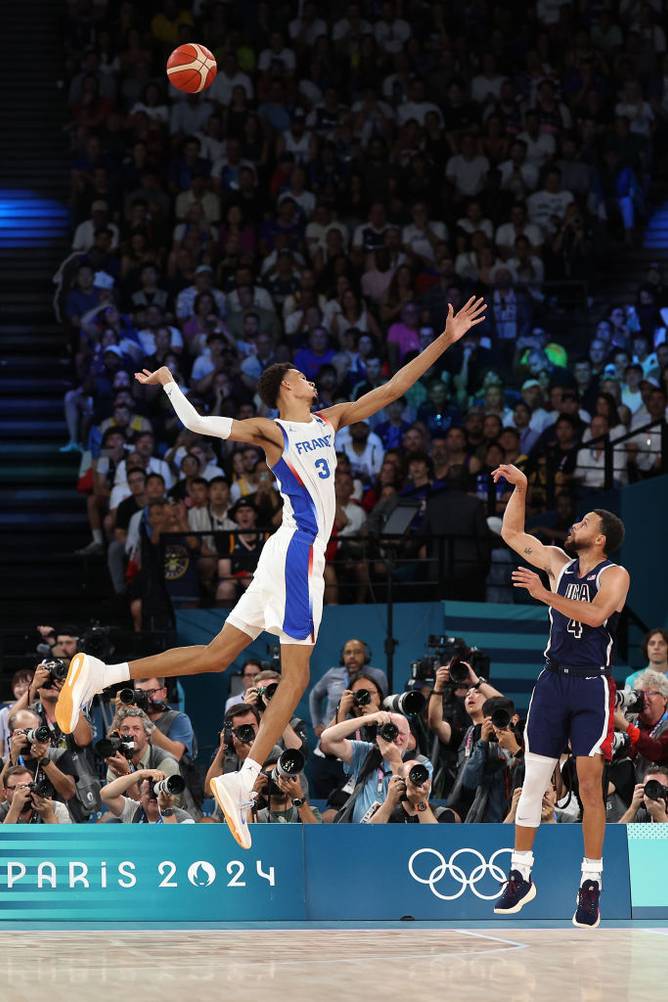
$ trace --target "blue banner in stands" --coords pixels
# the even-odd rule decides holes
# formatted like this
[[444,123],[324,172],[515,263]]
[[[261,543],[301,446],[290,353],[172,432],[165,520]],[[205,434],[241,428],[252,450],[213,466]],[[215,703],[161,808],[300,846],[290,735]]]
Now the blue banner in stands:
[[[512,828],[502,825],[381,826],[307,826],[279,824],[253,827],[253,849],[242,852],[222,825],[0,827],[0,926],[26,927],[34,923],[114,924],[189,926],[217,923],[319,921],[474,920],[495,921],[492,911],[508,869]],[[543,826],[537,836],[535,877],[539,895],[521,915],[528,920],[568,920],[573,914],[582,854],[580,826]],[[632,916],[626,827],[609,825],[606,842],[605,919],[628,919]]]

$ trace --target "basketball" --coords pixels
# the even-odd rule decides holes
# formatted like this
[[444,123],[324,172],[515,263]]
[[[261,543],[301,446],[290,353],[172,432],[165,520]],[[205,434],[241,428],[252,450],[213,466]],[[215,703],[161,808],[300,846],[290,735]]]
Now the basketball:
[[195,43],[188,43],[179,46],[171,53],[167,61],[166,70],[170,83],[178,90],[189,93],[198,93],[208,88],[213,82],[217,73],[217,65],[214,56],[205,46]]

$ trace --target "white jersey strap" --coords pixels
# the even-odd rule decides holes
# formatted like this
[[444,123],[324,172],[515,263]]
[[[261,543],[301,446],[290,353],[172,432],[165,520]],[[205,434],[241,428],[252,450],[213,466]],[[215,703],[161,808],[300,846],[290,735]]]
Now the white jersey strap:
[[231,435],[233,419],[227,417],[215,416],[201,416],[185,396],[175,381],[171,381],[163,387],[178,417],[187,429],[196,433],[227,439]]

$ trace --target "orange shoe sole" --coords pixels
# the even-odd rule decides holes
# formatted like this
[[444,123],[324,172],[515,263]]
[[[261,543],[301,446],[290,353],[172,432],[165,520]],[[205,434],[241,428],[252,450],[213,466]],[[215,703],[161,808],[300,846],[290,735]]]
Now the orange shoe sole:
[[216,784],[212,782],[211,787],[214,800],[223,814],[229,830],[235,840],[242,849],[250,849],[252,844],[249,833],[239,830],[233,821],[229,814],[224,801],[218,793]]
[[65,682],[59,694],[55,712],[56,721],[62,733],[71,734],[76,724],[72,727],[71,722],[73,707],[73,687],[80,673],[85,655],[79,652],[71,660]]

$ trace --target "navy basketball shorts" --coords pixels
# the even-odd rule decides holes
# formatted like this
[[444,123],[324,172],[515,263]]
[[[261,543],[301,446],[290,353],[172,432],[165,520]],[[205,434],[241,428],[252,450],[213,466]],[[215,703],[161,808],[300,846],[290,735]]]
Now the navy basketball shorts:
[[555,759],[570,748],[574,756],[593,756],[600,753],[607,762],[611,759],[614,722],[615,682],[609,675],[599,673],[588,676],[570,674],[545,668],[539,675],[530,701],[525,731],[525,751]]

